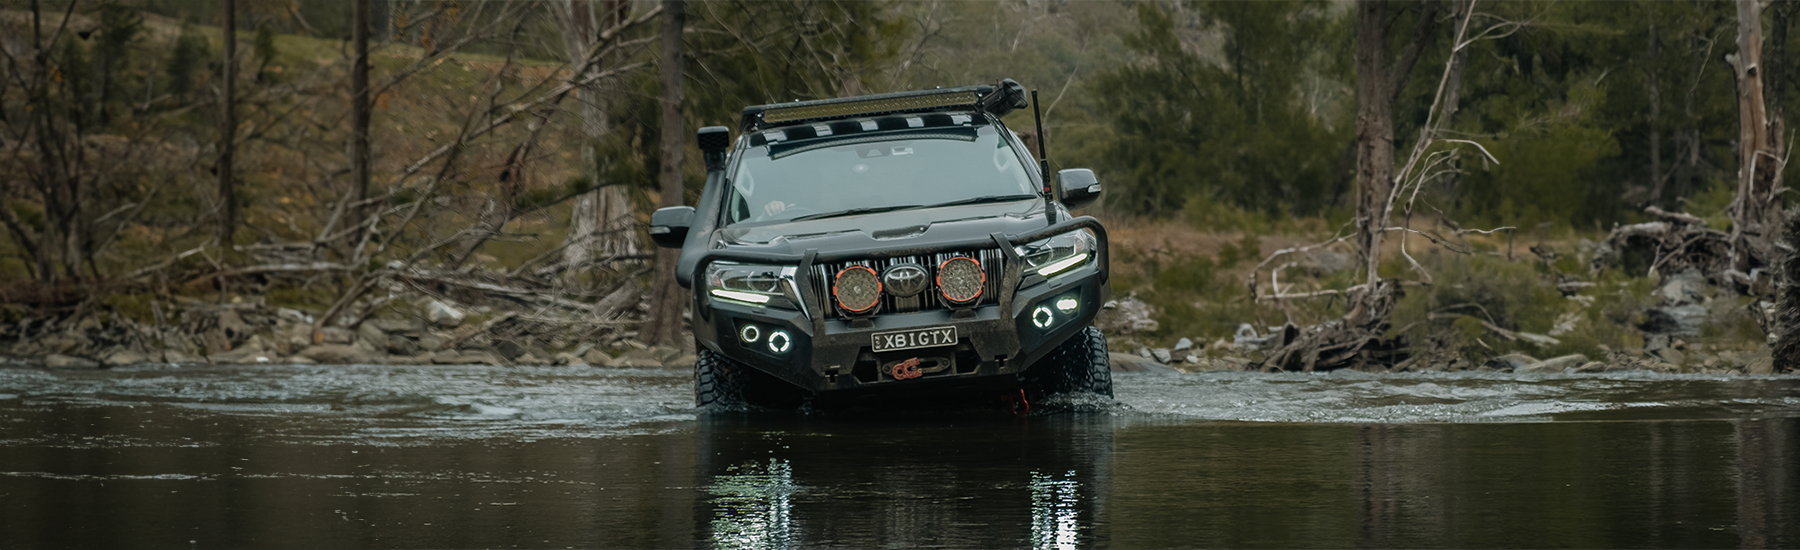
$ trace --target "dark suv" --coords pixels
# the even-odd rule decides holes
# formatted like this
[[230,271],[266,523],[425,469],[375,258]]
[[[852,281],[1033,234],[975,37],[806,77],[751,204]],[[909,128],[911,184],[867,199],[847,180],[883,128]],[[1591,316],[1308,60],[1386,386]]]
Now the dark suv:
[[1001,122],[1002,115],[1028,105],[1022,86],[1008,79],[998,84],[747,107],[734,145],[726,127],[705,127],[697,134],[709,173],[697,207],[666,207],[654,213],[649,233],[660,246],[681,249],[677,281],[693,290],[692,329],[697,340],[696,401],[703,408],[739,409],[745,404],[786,408],[808,403],[855,403],[878,395],[909,399],[987,393],[1022,409],[1046,395],[1077,392],[1112,396],[1105,338],[1090,324],[1109,294],[1107,233],[1097,220],[1067,212],[1095,200],[1101,188],[1090,169],[1062,170],[1053,181],[1019,137]]

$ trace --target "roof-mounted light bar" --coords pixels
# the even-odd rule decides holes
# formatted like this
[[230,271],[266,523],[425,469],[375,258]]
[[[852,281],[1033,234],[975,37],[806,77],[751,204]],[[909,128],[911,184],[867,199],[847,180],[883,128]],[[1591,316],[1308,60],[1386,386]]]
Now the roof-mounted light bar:
[[961,108],[971,110],[978,110],[981,99],[994,91],[994,87],[989,85],[960,87],[808,101],[804,101],[747,107],[743,112],[740,130],[747,131],[805,121],[827,120],[857,116],[868,116],[891,113],[932,111]]

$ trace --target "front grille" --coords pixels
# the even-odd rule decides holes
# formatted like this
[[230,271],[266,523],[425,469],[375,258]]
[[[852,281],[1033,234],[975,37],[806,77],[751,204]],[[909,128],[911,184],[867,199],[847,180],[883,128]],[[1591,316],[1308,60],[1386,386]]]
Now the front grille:
[[831,284],[837,273],[850,266],[865,266],[882,275],[892,265],[913,264],[924,268],[930,275],[927,290],[910,297],[896,297],[884,291],[873,314],[904,313],[928,310],[948,309],[941,299],[936,281],[938,266],[945,261],[958,256],[974,258],[980,262],[986,277],[982,292],[974,305],[997,304],[1000,283],[1003,277],[1003,254],[997,248],[971,251],[957,251],[922,255],[864,259],[813,265],[810,275],[811,283],[816,294],[824,299],[828,317],[848,318],[833,298]]

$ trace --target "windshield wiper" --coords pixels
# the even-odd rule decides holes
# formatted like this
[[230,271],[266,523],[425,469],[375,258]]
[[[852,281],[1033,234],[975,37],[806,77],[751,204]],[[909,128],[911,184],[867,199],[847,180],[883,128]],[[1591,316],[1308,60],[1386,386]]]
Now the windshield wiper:
[[866,207],[854,208],[838,211],[810,214],[792,218],[787,221],[802,221],[847,216],[860,214],[884,212],[906,209],[918,208],[923,205],[900,205],[873,207]]
[[1038,198],[1040,195],[1032,194],[1012,194],[1010,195],[993,195],[981,196],[934,204],[929,207],[937,207],[997,202],[1006,202]]

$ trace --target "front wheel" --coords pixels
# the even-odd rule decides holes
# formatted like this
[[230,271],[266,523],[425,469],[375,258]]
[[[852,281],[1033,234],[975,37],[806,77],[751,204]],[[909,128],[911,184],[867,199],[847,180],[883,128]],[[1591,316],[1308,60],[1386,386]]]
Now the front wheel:
[[1111,398],[1113,394],[1110,364],[1105,337],[1097,328],[1089,326],[1071,337],[1049,354],[1032,365],[1022,376],[1021,382],[1030,399],[1039,399],[1056,394],[1082,393]]
[[743,393],[746,366],[703,347],[697,353],[695,377],[695,403],[698,408],[716,411],[741,410],[745,405]]

